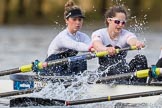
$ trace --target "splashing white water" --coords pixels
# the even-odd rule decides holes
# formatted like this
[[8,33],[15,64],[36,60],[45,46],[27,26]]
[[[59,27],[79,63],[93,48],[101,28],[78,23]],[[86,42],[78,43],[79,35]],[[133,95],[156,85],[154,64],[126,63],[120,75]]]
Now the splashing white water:
[[[85,72],[78,76],[76,75],[74,76],[71,83],[69,82],[67,83],[70,83],[71,84],[66,87],[64,86],[68,84],[64,82],[58,82],[52,83],[54,82],[48,82],[48,85],[43,88],[40,92],[32,94],[37,97],[52,98],[62,99],[71,100],[81,99],[91,97],[86,93],[88,88],[89,88],[88,79],[88,78],[90,74],[88,71],[85,71]],[[96,78],[95,80],[97,80]],[[93,81],[94,83],[94,80]]]

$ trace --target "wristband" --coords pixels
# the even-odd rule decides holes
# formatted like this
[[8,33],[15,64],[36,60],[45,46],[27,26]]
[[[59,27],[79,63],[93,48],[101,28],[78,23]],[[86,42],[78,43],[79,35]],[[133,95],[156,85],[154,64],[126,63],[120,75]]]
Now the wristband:
[[90,50],[94,47],[91,45],[88,50],[90,52],[92,51]]

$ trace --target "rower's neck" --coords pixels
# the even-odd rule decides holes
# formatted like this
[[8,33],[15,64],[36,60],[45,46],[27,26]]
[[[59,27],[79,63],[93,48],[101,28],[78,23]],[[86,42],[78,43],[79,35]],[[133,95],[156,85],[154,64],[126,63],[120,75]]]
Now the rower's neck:
[[115,33],[115,32],[108,28],[107,30],[110,37],[110,39],[114,40],[114,39],[118,38],[119,34]]
[[70,33],[74,36],[75,36],[77,31],[69,29],[68,27],[67,29],[69,32]]

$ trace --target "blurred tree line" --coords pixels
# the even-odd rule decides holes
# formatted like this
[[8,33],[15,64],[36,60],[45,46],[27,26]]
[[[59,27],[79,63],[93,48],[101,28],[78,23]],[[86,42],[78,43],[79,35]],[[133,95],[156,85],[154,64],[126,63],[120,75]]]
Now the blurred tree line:
[[[64,22],[63,16],[64,10],[64,6],[67,1],[68,0],[0,0],[0,24],[43,24],[60,23]],[[131,13],[131,16],[135,16],[138,18],[142,18],[147,15],[147,20],[149,21],[158,22],[162,21],[162,5],[161,7],[162,1],[160,0],[74,0],[76,4],[80,6],[84,11],[86,16],[86,21],[102,20],[104,18],[104,14],[105,10],[111,6],[116,5],[122,5],[126,6]]]

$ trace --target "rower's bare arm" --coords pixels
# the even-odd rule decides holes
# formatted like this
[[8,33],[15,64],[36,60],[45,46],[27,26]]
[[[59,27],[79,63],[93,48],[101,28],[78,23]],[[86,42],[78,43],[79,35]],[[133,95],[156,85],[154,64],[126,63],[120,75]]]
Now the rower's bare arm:
[[98,52],[102,51],[106,51],[110,54],[108,55],[113,55],[117,52],[116,51],[114,47],[108,47],[104,46],[100,40],[95,40],[93,43],[93,45],[94,49]]
[[131,46],[136,46],[138,48],[143,48],[145,46],[143,42],[140,41],[136,38],[131,38],[130,40],[129,38],[128,44]]
[[100,40],[94,40],[92,44],[94,49],[98,52],[102,51],[106,51],[107,47],[104,46]]

